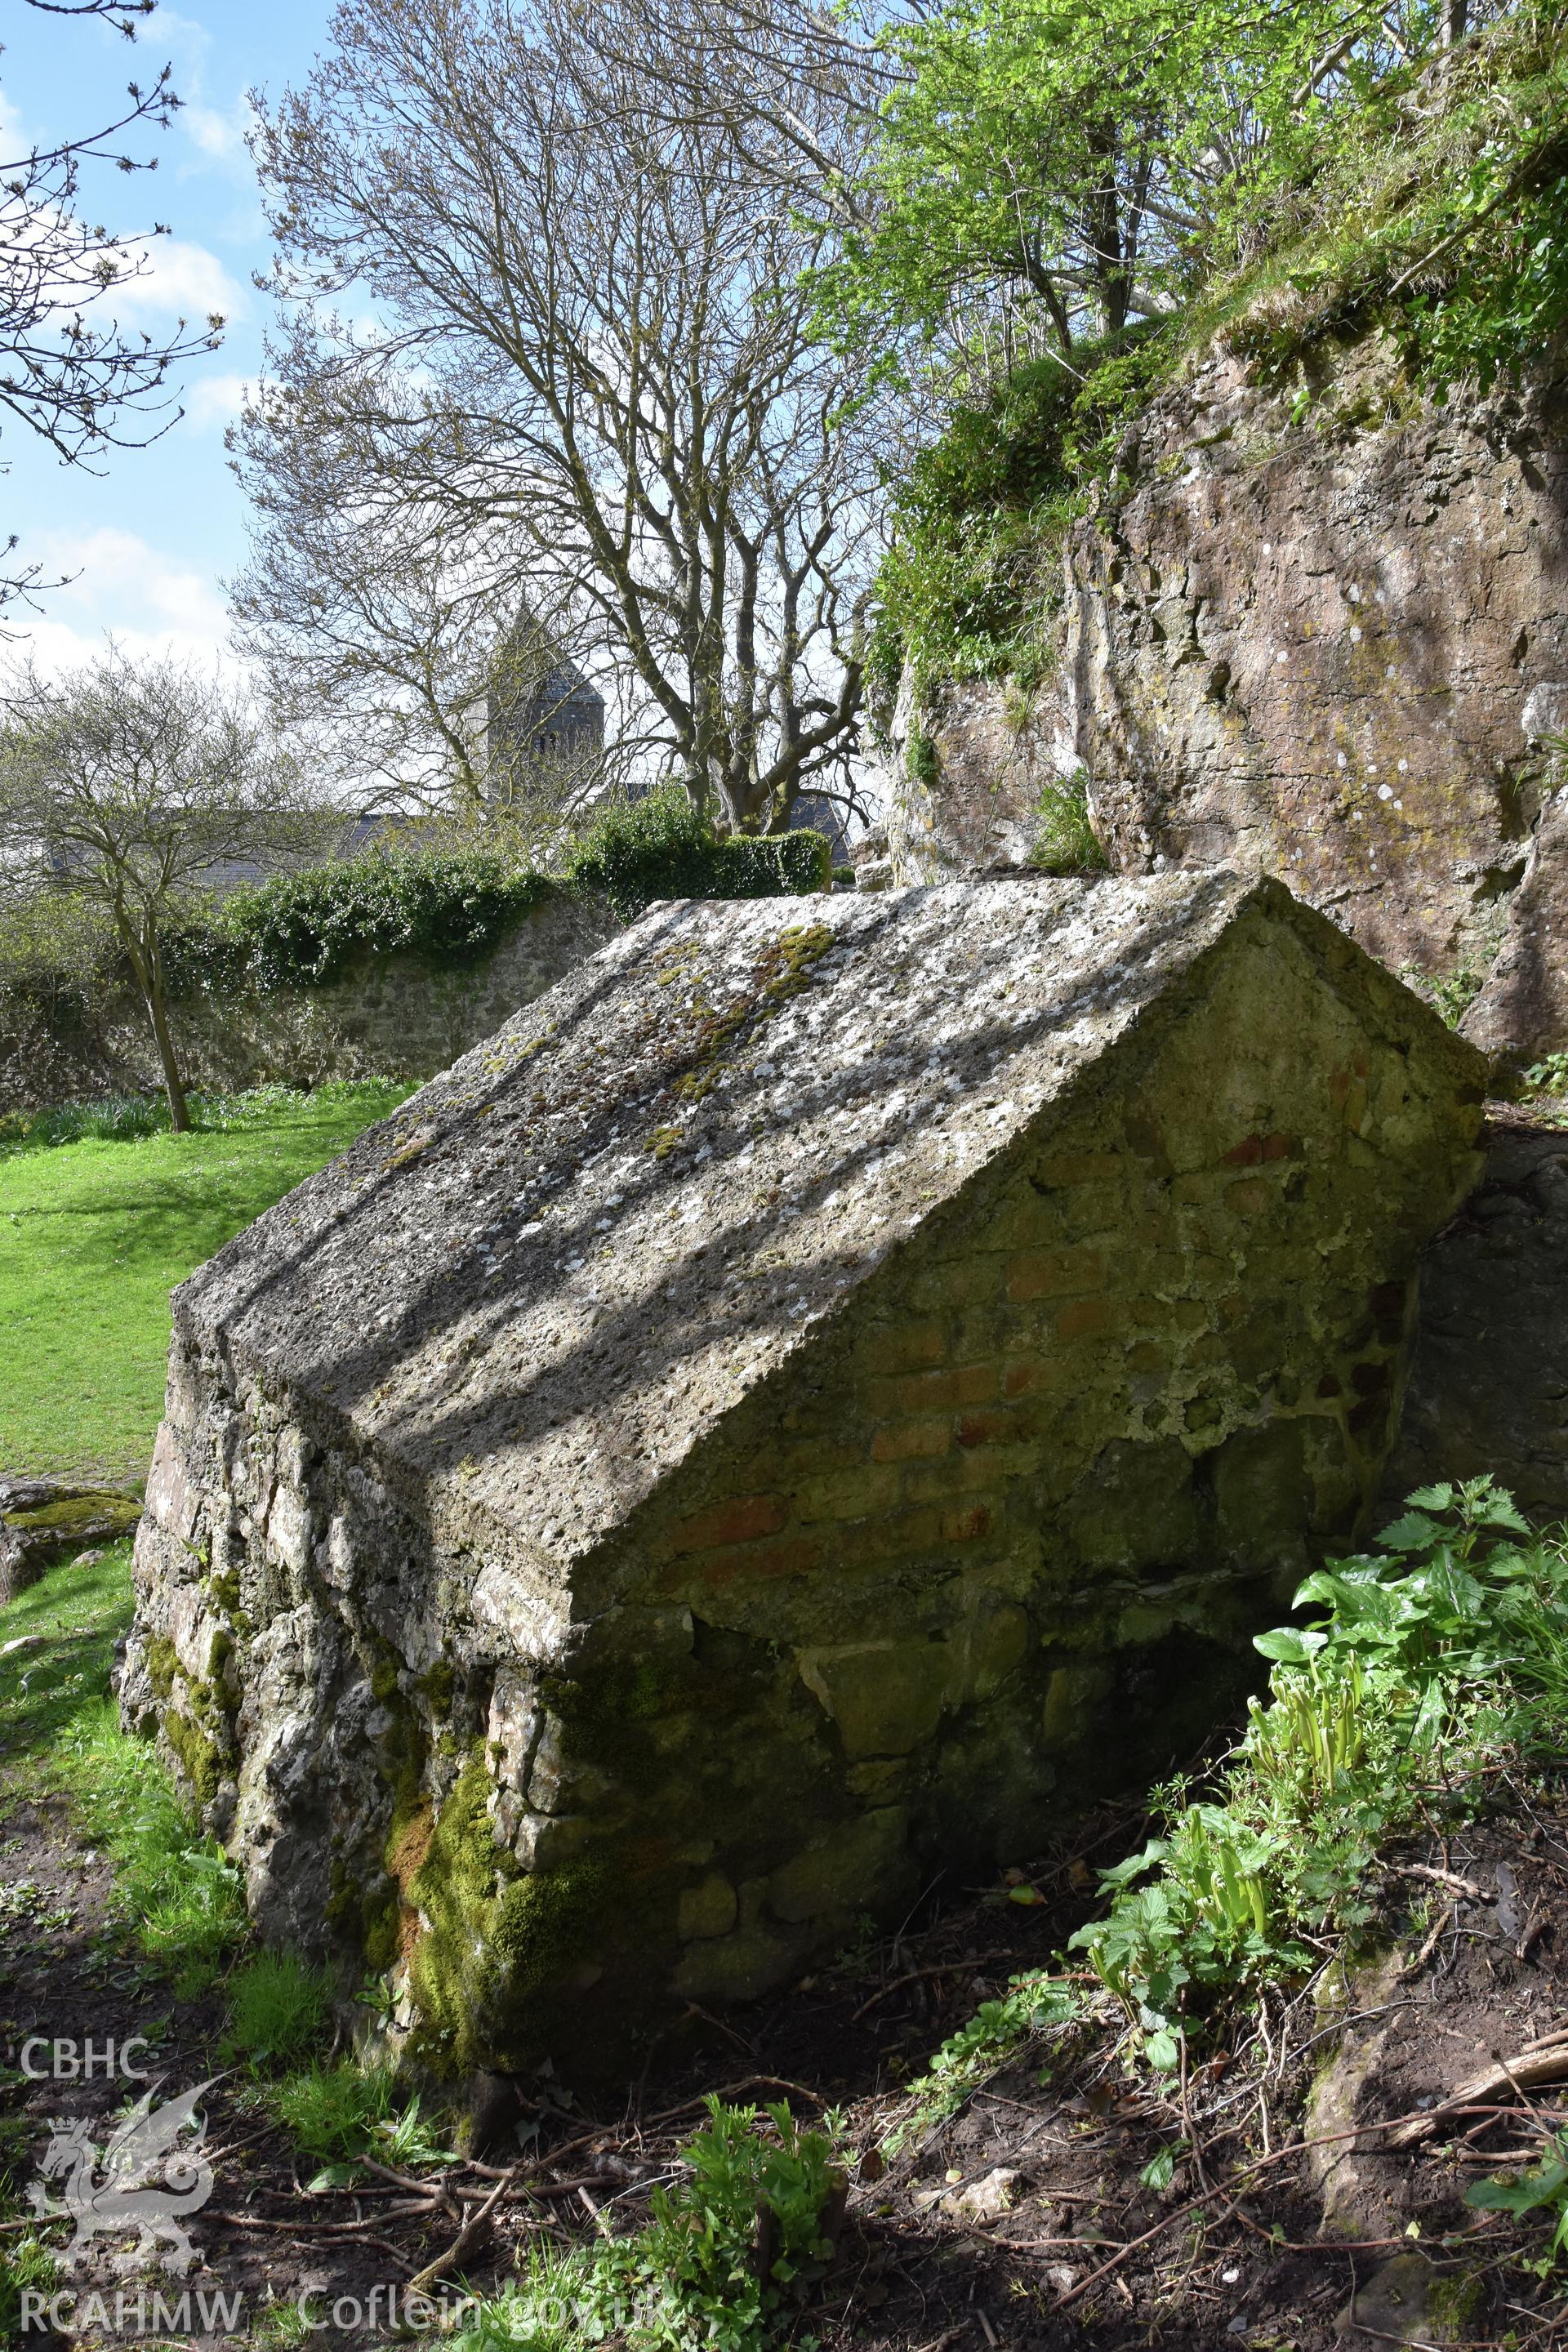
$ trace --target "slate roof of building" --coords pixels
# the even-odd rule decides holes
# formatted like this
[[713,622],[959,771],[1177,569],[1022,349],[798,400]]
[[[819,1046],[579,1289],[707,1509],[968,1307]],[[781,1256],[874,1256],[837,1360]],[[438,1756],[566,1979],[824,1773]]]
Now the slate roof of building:
[[1437,1022],[1280,887],[1209,871],[1140,880],[993,880],[863,897],[661,904],[237,1237],[177,1293],[176,1313],[196,1329],[222,1323],[234,1350],[333,1409],[430,1496],[441,1490],[498,1516],[542,1566],[582,1553],[614,1529],[721,1415],[813,1333],[874,1267],[1014,1139],[1254,906],[1325,940],[1470,1064]]

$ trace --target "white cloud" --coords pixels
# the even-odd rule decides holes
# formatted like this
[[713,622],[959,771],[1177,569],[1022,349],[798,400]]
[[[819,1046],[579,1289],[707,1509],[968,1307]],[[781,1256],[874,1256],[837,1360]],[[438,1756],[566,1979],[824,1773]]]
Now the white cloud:
[[246,315],[246,294],[215,255],[202,247],[175,238],[161,238],[148,246],[143,270],[113,287],[104,297],[104,308],[123,320],[153,315],[163,320],[180,316],[195,325],[214,312],[232,320]]
[[242,105],[227,112],[193,101],[183,109],[180,120],[185,133],[205,155],[224,160],[245,152],[245,141],[249,123],[249,110]]
[[150,45],[155,43],[173,57],[181,75],[188,81],[199,74],[203,61],[213,47],[213,36],[205,26],[165,5],[157,9],[155,25],[141,37]]
[[199,378],[182,396],[188,425],[198,432],[219,430],[237,416],[250,388],[247,378],[237,374],[226,373]]
[[105,634],[112,634],[132,656],[163,654],[235,667],[227,653],[228,614],[212,578],[128,531],[104,528],[75,540],[60,534],[28,547],[54,576],[71,574],[66,586],[47,596],[44,615],[16,632],[45,670],[57,671],[90,659],[102,651]]

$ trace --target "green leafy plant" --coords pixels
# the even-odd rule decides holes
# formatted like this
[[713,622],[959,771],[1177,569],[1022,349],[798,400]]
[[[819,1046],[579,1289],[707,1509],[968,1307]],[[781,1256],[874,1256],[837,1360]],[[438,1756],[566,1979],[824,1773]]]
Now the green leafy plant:
[[361,2065],[347,2058],[330,2063],[315,2062],[267,2084],[259,2095],[265,2105],[295,2140],[303,2153],[321,2163],[352,2162],[373,2147],[377,2127],[388,2119],[393,2109],[394,2078],[391,2068]]
[[147,1955],[169,1975],[180,1998],[193,1998],[213,1982],[249,1932],[238,1873],[221,1850],[192,1821],[167,1774],[150,1748],[121,1732],[112,1703],[101,1702],[83,1717],[67,1742],[63,1762],[76,1816],[83,1834],[116,1862],[116,1901]]
[[399,952],[417,958],[433,969],[462,968],[481,960],[528,912],[552,896],[553,886],[544,876],[513,867],[500,852],[474,846],[424,845],[416,838],[232,892],[213,913],[190,919],[170,937],[165,951],[172,992],[180,995],[201,988],[231,994],[244,988],[321,987],[339,979],[355,957]]
[[253,2073],[297,2059],[321,2038],[329,2019],[334,1986],[331,1971],[309,1966],[292,1952],[262,1952],[239,1969],[229,1982],[226,2041],[230,2048],[246,2058]]
[[438,2117],[425,2113],[416,2095],[397,2114],[383,2119],[374,2126],[372,2151],[386,2162],[405,2169],[419,2170],[459,2161],[447,2143],[447,2128]]
[[1519,1097],[1552,1124],[1562,1124],[1568,1115],[1568,1054],[1558,1051],[1524,1070]]
[[[1097,505],[1118,503],[1138,477],[1129,423],[1216,339],[1262,382],[1291,394],[1291,422],[1345,434],[1470,378],[1485,386],[1542,359],[1568,320],[1568,27],[1547,0],[1469,7],[1473,37],[1434,67],[1440,12],[1415,0],[1344,7],[1324,0],[1261,15],[1235,0],[1184,6],[1111,0],[957,0],[889,36],[904,72],[884,108],[868,176],[875,199],[821,279],[824,320],[841,339],[879,337],[890,373],[920,375],[948,412],[941,436],[900,472],[891,546],[880,568],[868,675],[871,703],[884,731],[903,669],[922,688],[942,675],[1035,675],[1053,656],[1065,541]],[[1335,395],[1342,348],[1379,329],[1389,338],[1380,390]],[[1475,977],[1461,970],[1435,990],[1445,1018],[1458,1021]]]
[[1568,2132],[1559,2132],[1551,2137],[1541,2161],[1516,2173],[1486,2179],[1470,2185],[1464,2200],[1471,2209],[1506,2213],[1518,2217],[1543,2210],[1551,2228],[1540,2265],[1542,2271],[1554,2267],[1568,2249]]
[[[1314,1622],[1263,1633],[1255,1645],[1272,1664],[1268,1701],[1252,1701],[1247,1733],[1228,1761],[1215,1801],[1183,1804],[1169,1832],[1102,1876],[1110,1909],[1070,1939],[1142,2034],[1147,2057],[1158,2068],[1175,2063],[1183,2024],[1201,1995],[1305,1967],[1303,1937],[1331,1922],[1352,1928],[1363,1914],[1355,1890],[1381,1840],[1409,1820],[1439,1764],[1452,1781],[1491,1728],[1525,1735],[1531,1691],[1568,1690],[1568,1566],[1560,1551],[1536,1541],[1510,1498],[1489,1478],[1419,1489],[1379,1538],[1379,1553],[1331,1561],[1301,1583],[1295,1602],[1327,1612]],[[1499,1691],[1512,1694],[1500,1716]]]
[[48,2296],[62,2284],[56,2252],[34,2231],[29,2229],[5,2245],[0,2259],[0,2343],[20,2347],[38,2341],[35,2324],[24,2334],[22,2320],[24,2294],[30,2292]]
[[249,2331],[248,2343],[259,2352],[297,2352],[297,2348],[310,2345],[327,2324],[319,2315],[316,2300],[309,2296],[290,2299],[277,2299],[264,2304]]
[[1005,1995],[981,2003],[971,2019],[940,2047],[925,2070],[910,2086],[914,2105],[909,2116],[890,2134],[886,2146],[892,2153],[958,2110],[974,2091],[1028,2047],[1071,2025],[1081,2012],[1082,1998],[1074,1987],[1037,1971],[1014,1978]]
[[[190,902],[167,924],[162,961],[170,997],[331,986],[365,956],[405,954],[433,971],[467,969],[484,960],[533,909],[563,894],[601,894],[622,920],[631,920],[655,899],[672,897],[748,898],[813,893],[831,887],[831,851],[826,837],[811,830],[720,839],[680,785],[672,782],[639,801],[610,806],[547,875],[518,863],[511,846],[424,835],[415,827],[358,855],[232,890],[222,901]],[[0,926],[0,985],[16,1003],[60,1007],[68,994],[77,1020],[127,976],[106,933],[82,940],[68,922],[59,935],[69,967],[50,963],[48,940],[29,936],[9,959]],[[32,1140],[68,1140],[79,1135],[154,1131],[153,1113],[127,1106],[121,1125],[101,1126],[97,1106],[58,1121],[58,1134],[27,1129]]]
[[710,2097],[708,2122],[682,2151],[688,2177],[675,2188],[652,2190],[650,2221],[637,2231],[563,2254],[535,2253],[522,2277],[470,2314],[451,2341],[452,2352],[496,2352],[508,2344],[534,2352],[571,2352],[614,2338],[669,2352],[758,2352],[786,2332],[804,2292],[830,2262],[846,2183],[836,2157],[837,2130],[803,2130],[784,2105],[737,2108]]
[[1037,829],[1028,862],[1037,870],[1053,875],[1069,875],[1105,870],[1109,862],[1092,826],[1089,807],[1087,772],[1079,768],[1070,778],[1045,786],[1037,803]]
[[811,830],[720,839],[682,786],[672,782],[637,801],[611,806],[582,837],[563,871],[573,889],[602,893],[621,920],[631,921],[656,899],[688,898],[744,898],[815,893],[831,887],[831,850],[825,836]]

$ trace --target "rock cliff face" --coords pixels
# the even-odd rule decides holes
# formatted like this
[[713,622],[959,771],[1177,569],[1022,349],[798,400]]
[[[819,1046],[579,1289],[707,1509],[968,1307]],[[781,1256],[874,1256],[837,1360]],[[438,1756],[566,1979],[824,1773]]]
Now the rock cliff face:
[[1401,387],[1390,352],[1374,340],[1339,358],[1333,378],[1300,418],[1289,395],[1259,389],[1240,360],[1219,352],[1139,416],[1118,453],[1123,493],[1079,528],[1069,546],[1060,675],[1025,713],[1016,689],[996,681],[938,694],[924,722],[926,780],[899,779],[889,835],[909,879],[963,869],[982,840],[988,861],[1009,851],[990,814],[1026,796],[1037,774],[1085,771],[1096,828],[1121,871],[1213,865],[1277,873],[1391,965],[1436,973],[1485,966],[1503,936],[1542,808],[1541,760],[1527,735],[1568,676],[1568,386],[1560,376],[1528,392],[1434,407]]

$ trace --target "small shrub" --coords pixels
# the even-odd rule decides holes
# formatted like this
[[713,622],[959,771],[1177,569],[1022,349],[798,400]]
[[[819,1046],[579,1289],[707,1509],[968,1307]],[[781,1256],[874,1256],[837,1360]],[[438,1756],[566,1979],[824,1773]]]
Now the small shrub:
[[940,759],[933,738],[921,727],[910,728],[906,750],[905,767],[911,781],[929,788],[940,782],[941,771]]
[[500,853],[480,847],[433,847],[417,844],[374,848],[363,856],[235,890],[209,915],[194,919],[164,940],[170,993],[324,986],[339,979],[355,957],[371,952],[412,954],[434,969],[460,968],[479,961],[554,887],[544,876],[512,867]]
[[807,828],[778,835],[717,837],[683,787],[671,782],[640,801],[613,805],[584,835],[564,870],[572,888],[602,894],[621,921],[632,921],[654,900],[686,898],[738,898],[810,894],[830,887],[832,854],[826,837]]
[[884,729],[906,663],[919,686],[940,676],[1012,675],[1034,684],[1053,670],[1063,546],[1091,485],[1110,478],[1126,424],[1174,361],[1177,331],[1173,322],[1161,322],[1075,351],[1071,370],[1049,357],[1023,363],[981,404],[955,406],[940,438],[919,455],[894,499],[894,540],[879,569],[868,669],[874,703]]
[[298,2059],[321,2038],[329,2018],[334,1986],[331,1970],[309,1967],[293,1952],[262,1952],[239,1970],[230,1982],[226,2043],[248,2061],[252,2072]]

